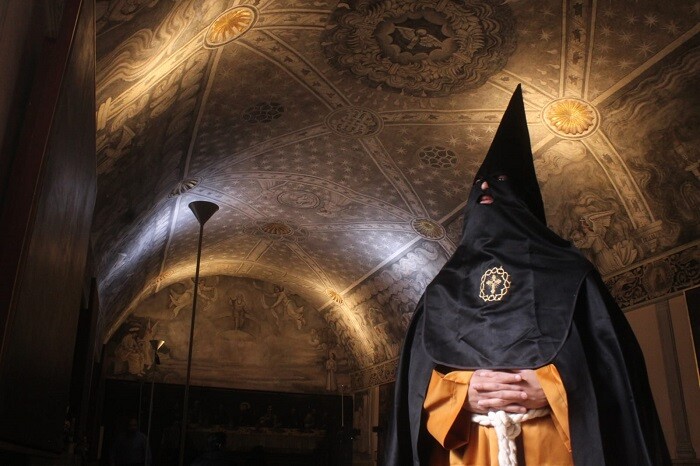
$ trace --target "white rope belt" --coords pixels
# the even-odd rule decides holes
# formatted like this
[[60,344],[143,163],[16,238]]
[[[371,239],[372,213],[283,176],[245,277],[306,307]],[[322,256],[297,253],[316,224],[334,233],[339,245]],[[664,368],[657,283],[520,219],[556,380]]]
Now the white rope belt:
[[545,416],[550,414],[550,410],[547,408],[543,409],[533,409],[521,414],[507,413],[504,411],[491,411],[486,414],[472,414],[472,421],[482,426],[491,427],[495,429],[498,441],[498,460],[499,466],[517,466],[517,448],[514,440],[522,433],[520,423],[533,419]]

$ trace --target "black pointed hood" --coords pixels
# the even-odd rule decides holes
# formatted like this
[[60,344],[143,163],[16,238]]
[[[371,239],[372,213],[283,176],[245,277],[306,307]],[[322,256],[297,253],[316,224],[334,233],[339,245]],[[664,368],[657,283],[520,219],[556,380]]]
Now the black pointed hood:
[[532,212],[542,223],[546,224],[544,208],[541,194],[535,171],[525,111],[521,85],[519,84],[512,96],[487,154],[476,175],[476,179],[485,179],[496,175],[507,174],[513,182],[519,196]]
[[[501,369],[538,367],[552,360],[563,343],[571,323],[576,297],[580,284],[591,266],[572,245],[548,229],[545,223],[543,203],[535,174],[525,116],[521,90],[518,86],[505,113],[490,149],[479,171],[467,202],[462,239],[455,252],[425,291],[423,303],[424,315],[423,338],[425,349],[437,364],[463,369],[484,368]],[[494,202],[484,202],[485,195]]]

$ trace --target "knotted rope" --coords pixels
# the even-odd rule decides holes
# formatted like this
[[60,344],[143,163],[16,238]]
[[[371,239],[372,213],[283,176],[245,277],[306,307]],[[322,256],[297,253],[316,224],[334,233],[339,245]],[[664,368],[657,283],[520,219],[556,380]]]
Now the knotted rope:
[[546,408],[544,409],[533,409],[521,414],[515,413],[507,413],[504,411],[491,411],[486,414],[472,414],[472,421],[477,423],[482,426],[491,427],[495,429],[498,441],[498,460],[499,466],[517,466],[517,448],[514,440],[521,434],[521,423],[533,419],[545,416],[550,414],[550,410]]

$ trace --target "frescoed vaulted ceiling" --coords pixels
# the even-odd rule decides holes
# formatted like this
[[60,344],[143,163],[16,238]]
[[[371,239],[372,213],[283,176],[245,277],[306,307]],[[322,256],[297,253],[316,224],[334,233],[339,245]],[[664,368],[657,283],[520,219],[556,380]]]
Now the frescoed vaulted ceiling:
[[700,1],[557,0],[97,0],[97,133],[99,188],[92,243],[97,260],[104,338],[109,339],[144,302],[165,302],[148,298],[193,276],[199,227],[187,205],[194,200],[210,200],[221,207],[205,227],[201,274],[252,279],[281,286],[307,303],[305,312],[318,312],[338,336],[353,371],[366,370],[394,359],[414,307],[426,285],[454,250],[460,234],[460,216],[474,172],[487,150],[513,89],[522,82],[531,137],[550,228],[572,241],[598,266],[619,302],[627,307],[700,282],[698,243],[700,228],[700,99],[696,84],[700,63]]

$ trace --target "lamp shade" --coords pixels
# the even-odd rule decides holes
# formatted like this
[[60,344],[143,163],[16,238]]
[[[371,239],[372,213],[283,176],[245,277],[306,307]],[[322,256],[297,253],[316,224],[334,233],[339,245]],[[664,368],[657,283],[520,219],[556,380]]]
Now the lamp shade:
[[219,208],[217,204],[207,201],[194,201],[189,204],[189,208],[190,208],[200,224],[203,226]]
[[156,352],[162,347],[165,342],[166,341],[158,339],[149,340],[152,347]]

